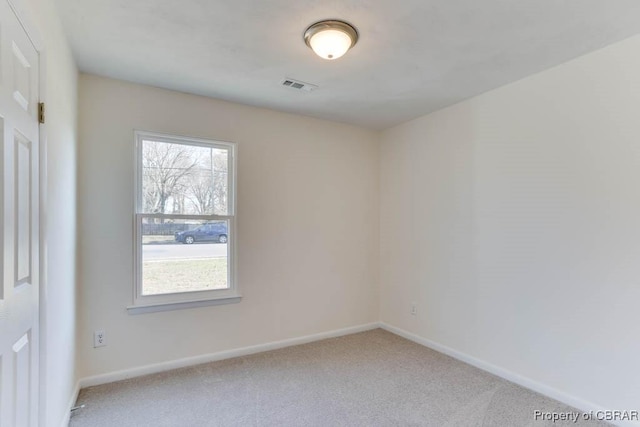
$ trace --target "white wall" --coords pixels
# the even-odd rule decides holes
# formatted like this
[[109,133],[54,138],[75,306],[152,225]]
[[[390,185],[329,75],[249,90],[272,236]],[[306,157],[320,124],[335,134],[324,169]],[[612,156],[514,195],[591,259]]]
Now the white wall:
[[41,78],[41,99],[47,105],[46,123],[43,128],[41,143],[46,151],[46,183],[43,188],[46,205],[43,211],[46,243],[44,248],[45,278],[41,292],[43,307],[42,315],[45,327],[41,330],[42,382],[42,425],[58,427],[68,414],[70,401],[74,396],[76,381],[75,371],[76,283],[76,166],[77,87],[78,72],[58,16],[53,0],[12,0],[34,37],[38,37],[43,60]]
[[[640,398],[640,341],[637,334],[640,318],[640,162],[640,35],[534,76],[383,132],[380,155],[381,163],[381,320],[390,324],[502,368],[524,376],[586,402],[612,409],[636,409]],[[409,315],[411,301],[417,303],[418,316]]]
[[[81,75],[79,103],[79,194],[80,310],[78,344],[81,376],[90,376],[144,365],[237,348],[364,324],[378,319],[377,273],[378,245],[378,146],[374,133],[350,126],[87,75]],[[124,308],[132,303],[133,269],[133,240],[132,236],[134,129],[231,141],[238,143],[238,282],[243,299],[241,303],[130,316]],[[95,329],[106,329],[108,346],[96,349],[92,348],[92,334]]]

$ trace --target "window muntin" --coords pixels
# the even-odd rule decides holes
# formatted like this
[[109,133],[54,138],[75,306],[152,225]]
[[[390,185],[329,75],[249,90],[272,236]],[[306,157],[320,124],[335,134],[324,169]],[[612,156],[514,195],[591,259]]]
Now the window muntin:
[[136,279],[134,306],[206,300],[238,296],[234,281],[235,223],[234,197],[235,193],[235,144],[231,143],[179,137],[136,131],[136,209],[135,213]]

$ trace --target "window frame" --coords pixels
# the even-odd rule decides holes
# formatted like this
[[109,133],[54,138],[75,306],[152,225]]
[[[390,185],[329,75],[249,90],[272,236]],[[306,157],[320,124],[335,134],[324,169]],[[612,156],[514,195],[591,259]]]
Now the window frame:
[[[127,307],[130,314],[170,310],[202,306],[223,304],[239,302],[241,297],[238,291],[237,280],[236,260],[237,246],[236,241],[237,147],[236,143],[216,140],[164,134],[160,133],[135,130],[134,135],[135,148],[134,163],[134,195],[133,218],[134,269],[133,301],[132,305]],[[142,295],[142,261],[142,218],[189,219],[208,221],[228,221],[227,259],[227,278],[228,288],[222,289],[181,292],[153,295]],[[227,215],[200,215],[143,213],[143,158],[142,153],[143,141],[148,141],[191,146],[212,147],[227,150],[228,154],[228,171],[227,175],[228,183],[228,210]]]

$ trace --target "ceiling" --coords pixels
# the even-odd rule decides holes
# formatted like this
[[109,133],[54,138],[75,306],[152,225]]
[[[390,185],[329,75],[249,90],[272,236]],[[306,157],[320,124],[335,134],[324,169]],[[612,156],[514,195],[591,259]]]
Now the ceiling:
[[[85,72],[252,105],[354,124],[373,129],[383,129],[433,111],[548,68],[640,32],[640,1],[632,0],[303,0],[56,0],[78,65]],[[306,46],[302,38],[304,30],[315,21],[331,18],[345,20],[357,27],[361,37],[356,46],[342,58],[331,62],[319,58]],[[316,91],[308,92],[282,87],[279,83],[286,77],[320,86]]]

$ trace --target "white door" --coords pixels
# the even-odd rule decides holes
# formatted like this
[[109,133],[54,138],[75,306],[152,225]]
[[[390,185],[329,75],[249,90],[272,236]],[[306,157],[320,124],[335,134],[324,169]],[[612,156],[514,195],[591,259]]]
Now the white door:
[[0,427],[37,426],[38,416],[39,356],[38,351],[39,273],[39,187],[38,54],[6,0],[0,0],[0,174],[2,180],[0,187],[0,234],[2,242],[0,249],[0,275],[2,279],[0,290]]

